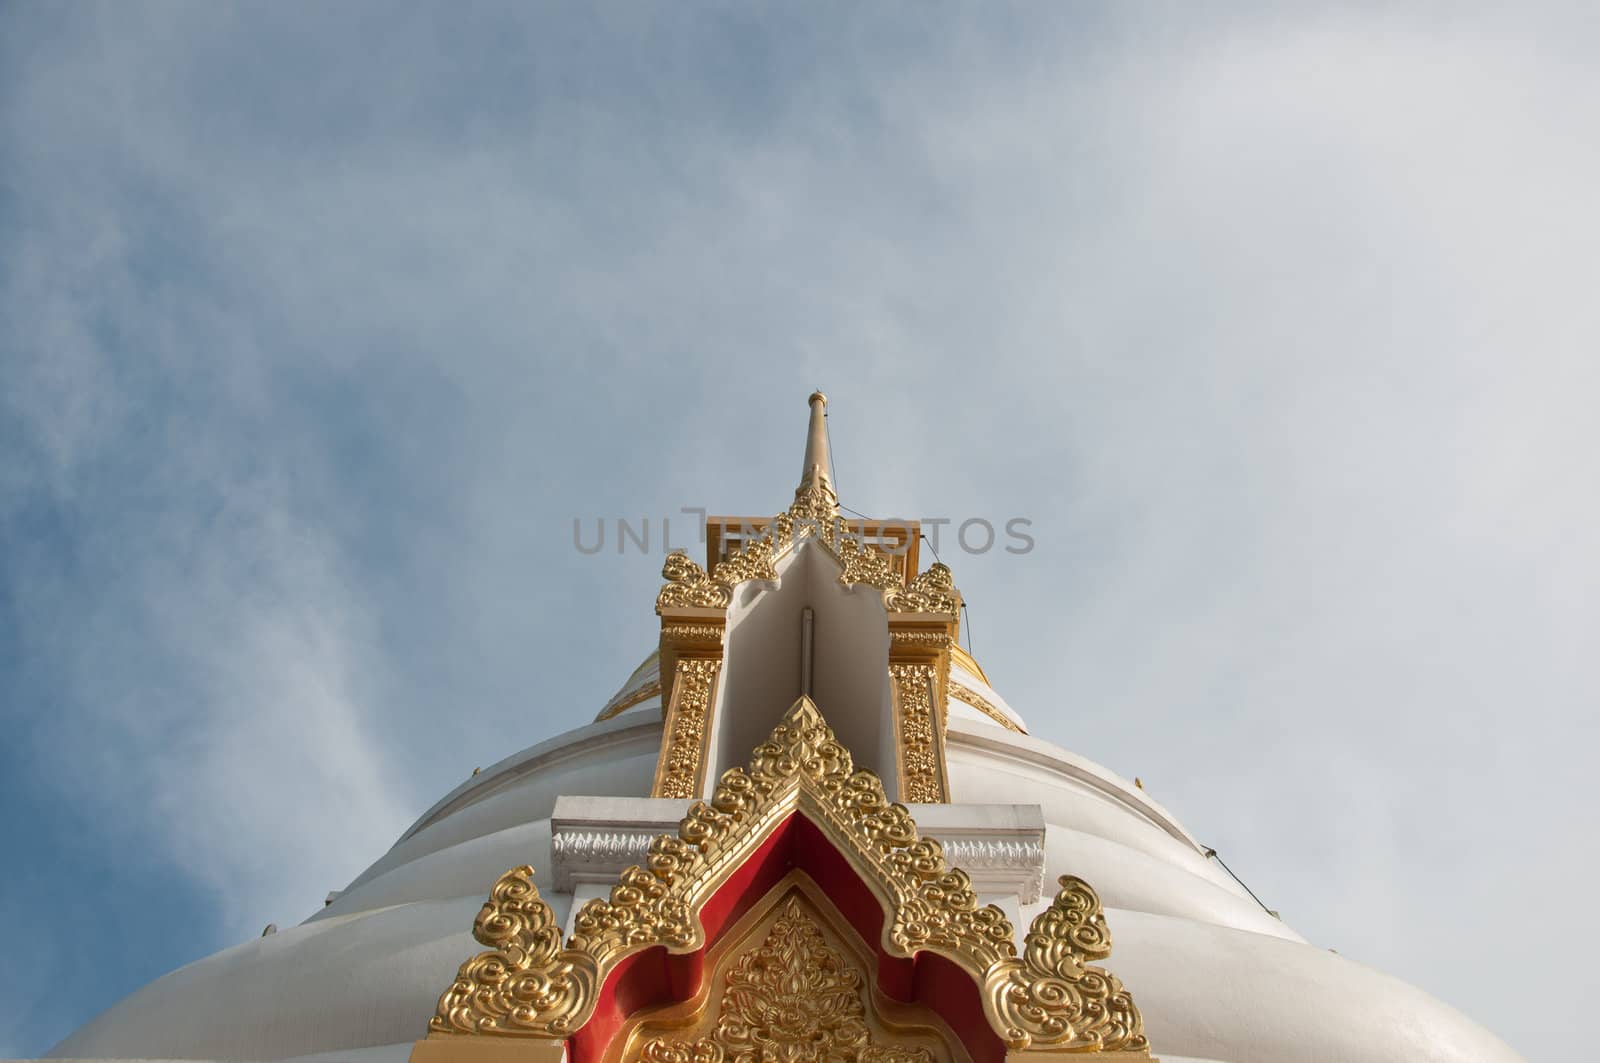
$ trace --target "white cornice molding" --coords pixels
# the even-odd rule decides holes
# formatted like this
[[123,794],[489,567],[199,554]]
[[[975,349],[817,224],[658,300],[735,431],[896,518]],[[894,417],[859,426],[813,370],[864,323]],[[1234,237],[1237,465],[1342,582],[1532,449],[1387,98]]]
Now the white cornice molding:
[[552,882],[556,891],[573,892],[581,885],[609,885],[616,882],[621,872],[631,866],[644,864],[651,841],[660,834],[674,835],[693,801],[682,799],[563,795],[557,798],[551,817]]
[[[1043,894],[1045,875],[1044,821],[1039,805],[920,804],[908,806],[921,834],[941,841],[950,864],[967,872],[978,894],[1015,896],[1021,904],[1034,904]],[[551,819],[552,888],[562,892],[575,892],[584,885],[610,885],[629,866],[642,865],[652,840],[659,834],[674,834],[691,801],[670,799],[564,796],[558,797]]]

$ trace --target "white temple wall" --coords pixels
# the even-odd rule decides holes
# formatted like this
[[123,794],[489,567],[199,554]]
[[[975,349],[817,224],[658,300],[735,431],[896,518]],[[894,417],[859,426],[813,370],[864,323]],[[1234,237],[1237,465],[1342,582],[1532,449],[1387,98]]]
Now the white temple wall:
[[850,750],[858,765],[878,773],[893,793],[896,777],[889,681],[887,621],[881,598],[872,588],[840,585],[838,564],[817,542],[805,543],[777,563],[779,582],[742,584],[728,613],[725,663],[715,703],[703,793],[708,797],[723,771],[747,763],[752,749],[764,740],[801,693],[803,611],[813,610],[812,697],[838,739]]

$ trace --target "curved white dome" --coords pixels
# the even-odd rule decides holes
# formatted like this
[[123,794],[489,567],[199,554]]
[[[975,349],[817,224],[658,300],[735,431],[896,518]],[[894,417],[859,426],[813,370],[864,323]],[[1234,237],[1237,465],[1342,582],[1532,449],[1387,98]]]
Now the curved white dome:
[[[564,921],[573,893],[550,887],[552,813],[558,795],[646,797],[661,742],[661,714],[642,706],[527,749],[474,776],[433,807],[326,909],[300,925],[200,960],[140,989],[57,1046],[54,1056],[216,1059],[280,1059],[334,1052],[336,1058],[404,1060],[460,962],[479,948],[469,935],[472,919],[493,881],[509,867],[528,862],[541,870],[542,893]],[[1093,883],[1104,901],[1116,948],[1107,965],[1128,984],[1143,1012],[1154,1053],[1162,1059],[1273,1063],[1297,1060],[1387,1061],[1397,1059],[1482,1063],[1520,1058],[1491,1034],[1415,988],[1308,944],[1258,905],[1146,793],[1082,757],[952,704],[947,750],[952,802],[1003,804],[1024,800],[1043,810],[1048,875],[1076,874]],[[1021,908],[1025,924],[1049,897]],[[689,802],[668,802],[679,815]]]
[[[949,802],[911,806],[927,835],[945,841],[952,863],[970,870],[979,898],[993,897],[1023,927],[1052,899],[1041,883],[1069,873],[1089,881],[1102,899],[1115,946],[1106,966],[1122,978],[1142,1013],[1153,1052],[1165,1061],[1491,1063],[1519,1058],[1491,1034],[1416,989],[1308,944],[1250,897],[1158,803],[1105,768],[1032,735],[967,653],[951,652],[942,752]],[[215,1059],[351,1058],[405,1061],[462,961],[479,951],[469,931],[475,914],[494,882],[509,868],[531,863],[556,918],[566,921],[577,896],[595,896],[605,879],[597,865],[626,855],[645,827],[666,829],[686,813],[690,801],[648,798],[663,748],[660,659],[652,653],[592,723],[518,753],[467,780],[430,809],[323,911],[297,927],[202,959],[139,990],[56,1047],[56,1056]],[[804,537],[783,522],[839,514],[829,478],[823,398],[813,394],[803,478],[790,515],[775,517],[760,557],[720,582],[684,557],[670,557],[659,608],[680,609],[684,627],[722,654],[714,690],[702,686],[693,735],[700,737],[698,770],[710,779],[745,759],[799,692],[811,697],[856,762],[888,779],[898,766],[890,674],[891,632],[886,616],[891,597],[912,621],[898,632],[915,646],[936,638],[940,663],[958,625],[960,598],[942,564],[908,581],[912,568],[871,581],[844,577],[873,568],[866,549],[846,555],[840,528]],[[573,824],[626,825],[634,834],[573,833]],[[690,792],[703,785],[698,778],[662,792]]]

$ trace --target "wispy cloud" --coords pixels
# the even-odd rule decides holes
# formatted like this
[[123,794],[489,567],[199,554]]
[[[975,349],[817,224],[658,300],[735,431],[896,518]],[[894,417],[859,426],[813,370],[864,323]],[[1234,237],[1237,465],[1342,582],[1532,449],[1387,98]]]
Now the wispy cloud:
[[[469,769],[589,717],[649,647],[654,562],[571,550],[572,517],[774,510],[796,477],[806,391],[827,388],[845,501],[875,514],[1032,516],[1040,544],[1034,554],[954,558],[984,665],[1039,732],[1148,783],[1304,934],[1418,982],[1537,1057],[1570,1048],[1583,958],[1571,944],[1594,854],[1571,843],[1595,812],[1579,783],[1600,688],[1582,640],[1597,624],[1594,311],[1586,289],[1600,258],[1592,30],[1565,14],[1203,13],[1185,7],[914,15],[910,10],[561,14],[491,9],[416,15],[350,5],[327,12],[195,7],[9,12],[5,47],[0,514],[12,668],[5,695],[22,800],[81,818],[109,856],[146,847],[206,900],[192,933],[192,955],[310,911]],[[42,867],[66,860],[48,815],[17,836]],[[6,884],[8,922],[54,887]],[[1503,961],[1546,973],[1523,990],[1493,975]],[[66,1031],[34,1024],[14,1039],[30,1052]],[[109,977],[84,996],[101,1005],[133,986]],[[109,869],[110,894],[149,873]],[[133,920],[113,895],[99,918]]]

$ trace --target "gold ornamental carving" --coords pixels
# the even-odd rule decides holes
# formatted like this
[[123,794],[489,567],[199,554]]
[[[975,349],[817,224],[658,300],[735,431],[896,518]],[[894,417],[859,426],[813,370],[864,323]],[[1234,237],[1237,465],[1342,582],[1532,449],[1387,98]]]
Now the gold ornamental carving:
[[943,631],[915,630],[903,630],[891,628],[890,633],[891,645],[897,647],[909,647],[934,650],[934,651],[950,649],[954,642],[953,636]]
[[663,751],[658,759],[657,771],[652,793],[655,797],[688,798],[696,796],[700,790],[705,743],[712,707],[714,684],[721,662],[714,659],[680,659],[676,662],[674,683],[664,725]]
[[960,593],[954,586],[951,570],[941,563],[936,563],[913,579],[905,588],[889,595],[886,600],[886,606],[893,612],[920,612],[941,614],[954,617],[959,614],[962,599]]
[[591,1011],[600,983],[599,970],[592,956],[562,947],[560,925],[533,883],[533,868],[524,865],[507,872],[496,883],[474,922],[473,937],[490,948],[462,964],[454,981],[440,999],[435,1017],[429,1023],[430,1032],[486,1034],[522,1033],[561,1038],[573,1033]]
[[634,691],[614,698],[596,717],[595,722],[608,720],[635,706],[653,698],[659,697],[662,692],[662,687],[659,678]]
[[947,800],[947,788],[941,753],[943,744],[940,738],[941,722],[937,717],[932,695],[937,673],[933,665],[920,663],[896,663],[889,666],[896,708],[900,797],[910,803],[935,803]]
[[855,766],[810,699],[801,697],[753,754],[748,768],[725,772],[710,801],[693,804],[675,836],[661,835],[652,843],[645,866],[628,868],[607,898],[589,900],[575,916],[575,933],[560,947],[553,914],[533,889],[530,870],[520,867],[501,879],[479,917],[474,936],[492,949],[464,963],[429,1025],[432,1033],[515,1033],[535,1037],[566,1037],[591,1016],[600,984],[622,958],[655,945],[683,955],[706,944],[697,913],[706,900],[789,814],[803,813],[844,856],[885,907],[884,947],[891,955],[908,958],[926,950],[950,960],[974,978],[992,1029],[1012,1050],[1086,1051],[1119,1050],[1149,1055],[1139,1012],[1117,979],[1089,961],[1105,958],[1111,941],[1095,893],[1079,880],[1065,880],[1055,903],[1035,920],[1018,957],[1013,927],[998,906],[980,906],[967,874],[948,865],[939,841],[921,838],[906,806],[888,801],[879,777]]
[[721,643],[725,629],[719,624],[663,624],[660,633],[662,639],[671,642],[686,642]]
[[992,704],[975,691],[961,683],[952,680],[950,684],[950,696],[976,709],[1003,727],[1016,733],[1026,733],[1023,729]]
[[738,957],[727,972],[716,1024],[709,1034],[691,1041],[658,1036],[644,1043],[636,1058],[644,1063],[710,1063],[714,1061],[747,1061],[762,1063],[935,1063],[933,1054],[920,1045],[883,1043],[869,1026],[864,998],[865,978],[858,967],[826,942],[821,928],[807,913],[793,894],[785,902],[764,941]]
[[681,550],[669,553],[664,563],[662,575],[667,581],[658,594],[656,609],[658,613],[667,608],[724,608],[732,601],[732,589],[730,585],[712,580],[705,570]]
[[716,565],[713,578],[717,582],[732,588],[743,582],[751,580],[773,581],[778,578],[774,553],[763,539],[758,539]]
[[1000,1019],[999,1035],[1014,1049],[1110,1049],[1148,1053],[1149,1047],[1139,1010],[1118,977],[1088,961],[1106,959],[1111,953],[1111,938],[1097,893],[1084,881],[1074,876],[1062,876],[1058,881],[1060,889],[1050,907],[1035,918],[1024,941],[1023,956],[998,964],[984,980],[985,1003],[992,1008],[991,1019]]
[[735,588],[750,580],[768,581],[778,579],[777,562],[800,543],[811,539],[821,544],[841,567],[839,582],[845,586],[866,585],[878,590],[889,613],[926,612],[957,618],[962,600],[947,566],[936,563],[906,584],[883,553],[863,543],[840,517],[837,502],[821,491],[803,491],[788,510],[773,517],[760,534],[736,553],[715,565],[709,573],[681,550],[668,555],[661,574],[666,581],[657,596],[656,611],[686,608],[726,608],[732,601]]

